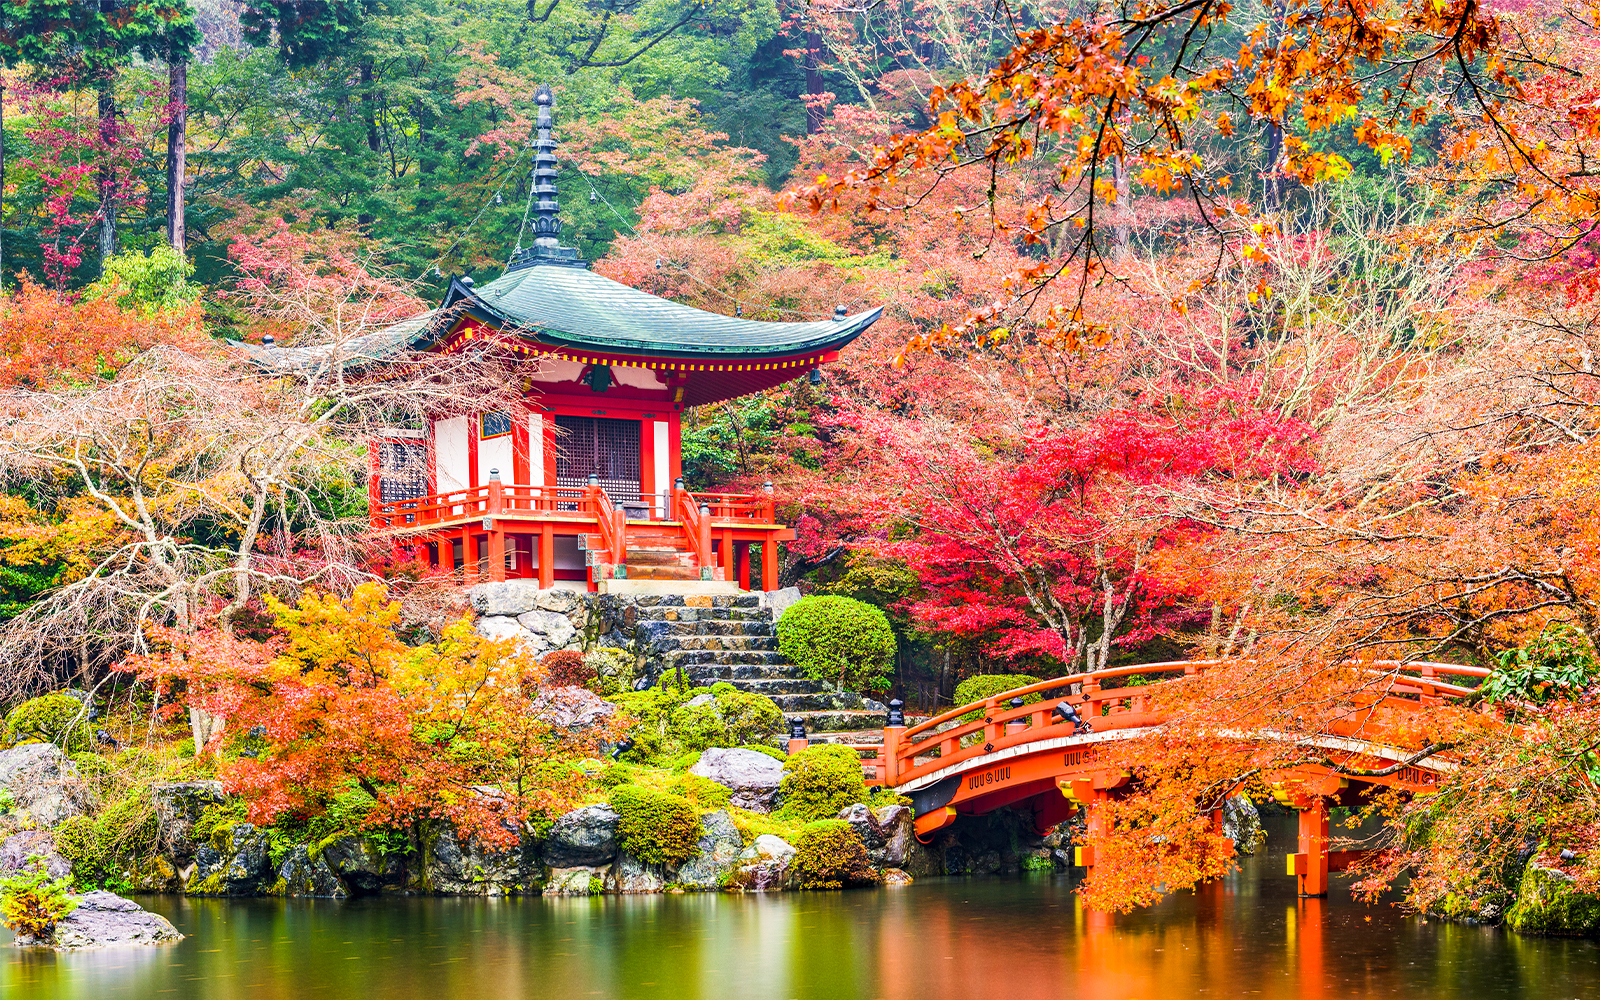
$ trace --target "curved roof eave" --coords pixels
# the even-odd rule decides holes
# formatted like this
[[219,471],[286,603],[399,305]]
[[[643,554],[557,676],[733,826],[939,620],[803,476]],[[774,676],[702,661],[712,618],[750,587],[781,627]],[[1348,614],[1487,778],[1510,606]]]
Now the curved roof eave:
[[[768,356],[819,353],[838,350],[855,339],[883,314],[881,307],[838,319],[795,323],[752,320],[712,313],[655,296],[582,269],[552,266],[534,266],[513,271],[480,288],[467,286],[454,278],[438,314],[453,316],[465,312],[493,325],[552,346],[651,356],[684,357]],[[446,332],[436,326],[431,333],[436,337]]]

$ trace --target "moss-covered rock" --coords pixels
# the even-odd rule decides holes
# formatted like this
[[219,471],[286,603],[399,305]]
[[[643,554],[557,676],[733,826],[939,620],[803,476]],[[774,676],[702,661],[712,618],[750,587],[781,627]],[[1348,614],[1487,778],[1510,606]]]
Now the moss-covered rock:
[[613,698],[636,723],[628,732],[635,745],[625,756],[630,761],[662,766],[713,747],[730,747],[755,743],[779,731],[783,725],[782,712],[772,700],[763,695],[740,691],[727,683],[719,683],[709,688],[679,689],[670,685],[617,695]]
[[622,785],[613,790],[609,801],[617,816],[617,840],[622,850],[646,864],[680,865],[695,855],[702,831],[699,813],[692,802],[683,797],[635,785]]
[[66,693],[57,692],[25,701],[13,708],[6,718],[5,741],[9,744],[32,741],[54,743],[65,747],[68,752],[78,752],[90,749],[94,743],[88,720],[89,714],[84,702]]
[[840,820],[822,820],[803,827],[794,845],[796,852],[789,871],[797,887],[804,889],[836,889],[877,883],[881,876],[870,860],[865,846],[856,830],[849,824]]
[[1578,891],[1573,877],[1555,868],[1547,867],[1536,860],[1526,866],[1513,904],[1506,915],[1506,927],[1521,934],[1548,936],[1594,936],[1600,933],[1600,895]]
[[831,744],[817,744],[809,747],[787,760],[779,790],[782,805],[779,814],[788,819],[808,822],[836,817],[840,811],[855,803],[865,801],[867,794],[860,757],[854,749]]

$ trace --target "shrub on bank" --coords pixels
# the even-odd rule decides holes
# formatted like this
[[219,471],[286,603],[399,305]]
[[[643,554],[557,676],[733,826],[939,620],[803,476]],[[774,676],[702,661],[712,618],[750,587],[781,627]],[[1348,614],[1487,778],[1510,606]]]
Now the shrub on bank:
[[15,933],[43,939],[51,936],[56,925],[76,908],[78,902],[67,894],[70,886],[66,879],[55,879],[51,877],[42,858],[35,856],[29,859],[27,865],[16,874],[0,880],[0,922]]
[[723,682],[710,687],[684,690],[669,686],[619,694],[611,699],[637,722],[628,734],[635,744],[625,755],[629,761],[664,766],[713,747],[729,747],[758,742],[781,730],[784,716],[772,700],[763,695],[740,691]]
[[636,664],[634,655],[626,650],[610,647],[598,647],[583,654],[585,666],[595,672],[594,690],[604,696],[609,696],[632,690],[636,675]]
[[781,812],[784,816],[801,821],[832,819],[843,809],[855,803],[866,801],[867,794],[861,761],[854,749],[830,744],[817,744],[809,747],[786,760],[780,786]]
[[698,811],[692,802],[683,797],[637,785],[628,784],[615,787],[608,800],[618,815],[617,837],[621,848],[646,863],[680,865],[695,854],[702,829]]
[[896,651],[896,641],[888,620],[880,609],[855,599],[839,596],[814,596],[801,599],[785,611],[776,626],[780,652],[797,665],[810,678],[864,693],[886,690],[890,682],[889,669]]
[[856,830],[848,823],[835,819],[812,822],[802,829],[795,841],[796,854],[791,864],[791,872],[796,884],[803,889],[836,889],[877,883],[882,877],[869,858],[865,846]]
[[70,695],[58,692],[25,701],[13,708],[7,717],[5,737],[8,744],[22,742],[50,742],[60,744],[69,752],[86,751],[92,746],[92,737],[84,704]]
[[[1040,679],[1029,675],[1011,674],[981,674],[966,678],[956,686],[953,699],[956,706],[984,700],[1016,688],[1038,683]],[[1024,697],[1024,704],[1038,703],[1041,699],[1041,695],[1034,693]],[[982,714],[974,710],[962,716],[961,721],[973,721]]]

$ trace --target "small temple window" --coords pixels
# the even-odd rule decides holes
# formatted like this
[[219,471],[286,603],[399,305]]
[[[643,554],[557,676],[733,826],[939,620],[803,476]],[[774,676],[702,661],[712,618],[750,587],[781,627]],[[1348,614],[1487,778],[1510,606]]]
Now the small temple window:
[[384,503],[396,503],[420,498],[428,492],[427,445],[421,441],[385,440],[378,442],[378,458],[379,500]]
[[512,434],[512,422],[509,414],[502,412],[486,412],[480,415],[480,441]]

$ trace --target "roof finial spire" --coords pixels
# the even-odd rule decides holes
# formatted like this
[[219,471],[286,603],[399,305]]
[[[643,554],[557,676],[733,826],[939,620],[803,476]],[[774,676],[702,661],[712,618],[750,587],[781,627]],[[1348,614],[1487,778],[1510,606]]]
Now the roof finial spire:
[[508,266],[508,272],[537,264],[557,264],[566,266],[587,267],[587,263],[581,260],[576,249],[560,245],[561,225],[557,186],[558,168],[555,154],[556,140],[552,137],[554,96],[548,84],[542,84],[535,93],[537,109],[530,199],[533,203],[533,238],[531,247],[516,249]]
[[551,133],[553,121],[553,94],[548,84],[542,84],[536,92],[535,99],[537,106],[536,139],[532,174],[535,196],[537,200],[534,239],[534,246],[554,248],[560,246],[560,224],[557,182],[558,170],[554,151],[556,144]]

